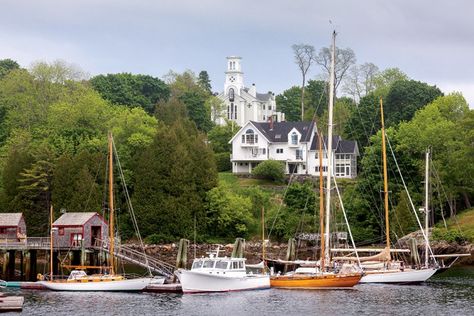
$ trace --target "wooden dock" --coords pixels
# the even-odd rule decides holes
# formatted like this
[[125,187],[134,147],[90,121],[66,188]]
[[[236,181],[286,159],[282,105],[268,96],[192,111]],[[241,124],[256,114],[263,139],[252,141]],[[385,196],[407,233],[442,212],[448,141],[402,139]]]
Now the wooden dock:
[[144,291],[146,292],[165,293],[182,293],[182,289],[181,284],[177,283],[173,283],[169,284],[152,284],[147,287]]
[[21,311],[23,306],[24,301],[24,297],[20,296],[6,296],[2,293],[0,293],[0,312]]

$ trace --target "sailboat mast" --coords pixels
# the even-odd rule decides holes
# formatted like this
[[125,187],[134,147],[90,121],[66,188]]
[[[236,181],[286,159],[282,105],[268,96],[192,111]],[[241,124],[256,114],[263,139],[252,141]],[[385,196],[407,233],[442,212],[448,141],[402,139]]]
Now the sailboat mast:
[[429,168],[430,154],[430,150],[428,149],[426,153],[425,172],[425,237],[426,235],[425,242],[425,267],[428,268],[429,264]]
[[384,191],[384,204],[385,216],[386,238],[386,245],[387,249],[390,249],[390,239],[389,216],[389,212],[388,187],[387,164],[386,154],[385,131],[384,121],[383,108],[383,101],[381,97],[380,100],[381,121],[382,141],[382,147],[383,169]]
[[321,240],[320,238],[321,250],[320,261],[321,271],[324,271],[325,261],[324,259],[325,255],[325,247],[324,224],[324,202],[323,198],[324,194],[323,169],[323,159],[322,154],[323,156],[322,143],[322,134],[318,132],[319,150],[319,194],[320,194],[319,198],[320,220],[320,228]]
[[114,267],[114,211],[113,188],[113,143],[112,145],[113,140],[112,135],[109,131],[108,138],[109,164],[109,182],[109,207],[110,211],[109,218],[109,260],[110,274],[115,274]]
[[330,230],[329,223],[330,225],[330,212],[331,190],[332,165],[333,163],[332,153],[333,115],[334,98],[335,62],[335,44],[336,32],[333,30],[332,43],[331,60],[329,90],[328,125],[328,137],[327,156],[328,164],[326,186],[326,205],[325,242],[325,259],[328,263],[330,259],[330,246],[329,242]]
[[265,268],[265,229],[264,212],[264,207],[262,206],[261,212],[261,216],[262,234],[262,257],[263,265]]
[[53,218],[54,214],[53,210],[53,206],[51,203],[50,210],[50,281],[53,281],[53,247],[54,243],[53,240]]

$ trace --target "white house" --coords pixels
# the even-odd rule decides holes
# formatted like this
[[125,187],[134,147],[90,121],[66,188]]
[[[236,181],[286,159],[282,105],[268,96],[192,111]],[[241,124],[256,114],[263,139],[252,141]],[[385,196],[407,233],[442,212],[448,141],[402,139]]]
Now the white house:
[[[232,148],[231,160],[233,173],[250,173],[260,162],[271,159],[284,162],[286,173],[300,174],[319,175],[319,146],[315,122],[261,122],[249,121],[238,131],[230,141]],[[339,178],[355,178],[357,174],[357,157],[359,153],[357,142],[344,140],[339,136],[333,136],[333,163],[335,176]],[[323,174],[327,174],[327,151],[323,148]],[[327,143],[327,138],[323,138],[323,144]]]
[[254,84],[249,88],[245,87],[241,63],[242,57],[231,56],[227,58],[227,68],[224,86],[224,91],[217,96],[222,102],[222,108],[216,109],[215,107],[211,112],[211,118],[213,122],[219,125],[226,125],[226,120],[235,122],[238,126],[242,126],[249,121],[262,122],[268,121],[270,117],[275,121],[284,121],[284,114],[276,111],[275,95],[271,92],[263,93],[258,93]]

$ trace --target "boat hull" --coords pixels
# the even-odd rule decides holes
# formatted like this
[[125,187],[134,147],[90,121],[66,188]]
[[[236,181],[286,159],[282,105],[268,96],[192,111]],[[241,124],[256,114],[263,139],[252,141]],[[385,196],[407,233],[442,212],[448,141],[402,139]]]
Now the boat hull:
[[59,282],[51,281],[41,281],[37,282],[45,287],[50,290],[57,291],[141,291],[147,287],[151,282],[159,282],[157,281],[152,281],[152,278],[139,278],[135,279],[129,279],[112,281],[92,282],[75,282],[57,281]]
[[413,270],[411,269],[402,271],[398,270],[373,271],[369,271],[364,275],[360,281],[360,283],[397,283],[402,284],[419,283],[424,282],[436,273],[437,269],[432,268],[428,269]]
[[270,277],[267,275],[259,275],[257,274],[241,276],[226,276],[207,273],[197,272],[190,270],[178,270],[176,273],[182,286],[183,293],[217,292],[224,292],[249,290],[266,289],[270,288]]
[[307,275],[297,275],[295,274],[287,276],[286,275],[276,276],[271,277],[271,282],[270,280],[271,287],[281,288],[306,289],[321,289],[348,288],[352,287],[358,283],[362,275],[358,273],[352,273],[354,274],[342,275],[333,274],[321,275],[315,275],[311,276]]

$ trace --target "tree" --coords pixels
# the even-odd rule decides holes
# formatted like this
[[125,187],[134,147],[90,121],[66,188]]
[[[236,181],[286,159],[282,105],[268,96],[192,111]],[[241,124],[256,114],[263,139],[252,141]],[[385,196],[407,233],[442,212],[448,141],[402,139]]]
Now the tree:
[[217,173],[211,149],[207,146],[204,136],[197,130],[192,122],[185,119],[176,121],[170,126],[160,125],[151,145],[136,156],[134,191],[132,199],[141,231],[144,236],[159,232],[171,238],[191,237],[193,233],[194,221],[197,220],[199,231],[205,230],[206,217],[205,210],[206,193],[217,185]]
[[130,73],[119,73],[115,74],[99,75],[92,78],[90,82],[93,88],[100,93],[103,98],[117,105],[126,105],[130,107],[141,107],[149,114],[153,114],[157,103],[167,100],[170,94],[170,89],[162,80],[148,75],[134,75]]
[[81,68],[76,65],[68,63],[62,60],[56,60],[51,63],[40,61],[35,62],[31,64],[30,71],[31,75],[38,81],[43,82],[63,84],[69,81],[78,81],[85,80],[89,77]]
[[355,102],[358,102],[362,96],[364,96],[375,90],[376,86],[376,82],[375,81],[379,73],[378,67],[372,63],[365,63],[361,65],[353,65],[349,70],[346,77],[342,88],[345,93],[352,97]]
[[[353,101],[350,98],[344,97],[337,99],[334,105],[333,114],[333,120],[334,124],[333,129],[335,134],[347,138],[348,136],[346,133],[346,127],[351,116],[352,110],[354,107]],[[326,109],[318,119],[318,129],[323,131],[324,134],[327,129],[328,114]]]
[[388,92],[388,90],[392,84],[398,81],[405,81],[410,80],[410,78],[398,68],[388,68],[383,71],[377,74],[374,79],[374,82],[376,89],[387,89]]
[[204,70],[200,72],[198,76],[198,83],[201,88],[206,91],[210,94],[212,94],[212,90],[211,81],[207,72],[207,71]]
[[320,118],[324,111],[328,106],[329,93],[328,90],[328,83],[324,81],[318,80],[309,80],[306,89],[306,99],[305,120],[312,120],[315,113]]
[[294,53],[295,61],[297,65],[301,72],[302,77],[301,96],[301,120],[304,121],[304,98],[305,92],[306,76],[309,69],[315,57],[315,50],[313,46],[305,44],[301,44],[297,45],[295,43],[292,47]]
[[[335,74],[334,72],[335,80],[335,94],[346,73],[351,66],[355,64],[356,60],[356,56],[352,49],[349,48],[343,49],[336,47],[335,56]],[[315,58],[315,62],[321,66],[326,73],[328,79],[329,78],[331,61],[331,48],[323,47]]]
[[166,76],[171,92],[171,97],[182,102],[186,108],[187,116],[195,123],[199,130],[206,132],[212,128],[213,124],[211,120],[211,108],[208,99],[212,97],[212,95],[198,84],[198,80],[193,72],[188,70],[181,74],[171,72]]
[[207,214],[208,224],[207,222],[208,231],[213,233],[214,236],[231,238],[240,237],[247,237],[251,226],[254,225],[255,220],[252,216],[252,204],[250,198],[238,195],[225,185],[221,185],[208,192],[207,197],[208,201]]
[[298,86],[294,86],[291,88],[286,90],[281,94],[276,96],[276,103],[279,111],[285,113],[285,119],[288,121],[299,121],[301,116],[300,97],[301,99],[301,90]]
[[432,148],[433,163],[437,170],[442,183],[449,195],[452,203],[461,196],[466,208],[472,206],[470,200],[473,193],[474,168],[472,164],[472,128],[472,113],[462,95],[457,92],[449,95],[438,98],[424,108],[418,110],[410,122],[401,122],[397,136],[398,141],[397,150],[419,158],[416,165],[421,176],[424,171],[424,163],[422,159],[424,153],[428,147]]
[[439,88],[418,81],[410,80],[409,81],[403,80],[394,82],[390,87],[390,89],[384,101],[384,112],[387,126],[393,126],[402,121],[410,121],[416,111],[434,100],[438,97],[443,95]]
[[21,68],[20,67],[20,65],[15,61],[11,59],[3,59],[1,60],[0,61],[0,80],[13,70]]
[[234,135],[233,127],[231,123],[226,123],[228,124],[222,126],[218,125],[214,126],[208,133],[208,140],[212,149],[215,153],[219,153],[226,152],[230,153],[232,145],[228,143]]

